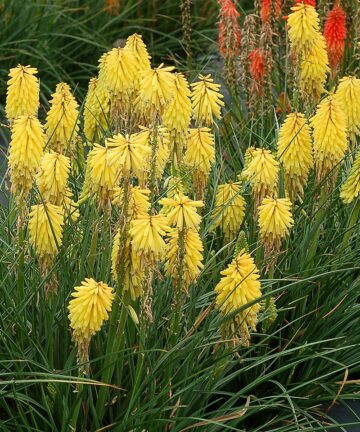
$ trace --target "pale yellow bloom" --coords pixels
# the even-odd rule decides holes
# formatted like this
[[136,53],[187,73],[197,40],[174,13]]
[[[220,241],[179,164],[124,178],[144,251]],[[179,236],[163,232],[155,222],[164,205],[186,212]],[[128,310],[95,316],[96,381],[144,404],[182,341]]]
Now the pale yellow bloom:
[[114,155],[114,150],[110,147],[104,147],[94,143],[94,147],[89,154],[88,159],[89,168],[91,173],[91,179],[93,190],[99,192],[101,201],[105,203],[112,198],[115,187],[117,186],[120,180],[121,167],[120,162]]
[[144,70],[141,74],[141,78],[138,103],[141,105],[143,111],[147,113],[150,121],[156,113],[161,115],[173,96],[174,88],[174,75],[170,72],[174,71],[174,67],[164,67],[162,63],[160,66],[154,69]]
[[42,199],[51,203],[59,205],[63,200],[70,171],[70,158],[55,152],[52,152],[44,154],[40,162],[40,170],[37,176],[37,183]]
[[204,206],[204,203],[201,201],[192,201],[189,197],[182,195],[176,195],[173,199],[169,198],[164,198],[159,201],[160,204],[166,206],[168,210],[167,216],[168,218],[168,226],[174,226],[180,229],[191,228],[197,230],[201,222],[201,216],[198,214],[196,209]]
[[214,122],[214,118],[219,120],[221,117],[221,107],[224,106],[223,96],[220,92],[220,85],[214,83],[210,74],[205,76],[199,74],[199,81],[191,84],[192,90],[191,98],[192,102],[193,115],[197,126],[211,126]]
[[[221,271],[222,278],[215,288],[216,298],[215,302],[222,315],[225,316],[232,314],[238,311],[230,321],[225,322],[224,326],[225,330],[225,336],[233,338],[239,336],[241,344],[245,345],[249,344],[250,335],[249,330],[256,331],[256,327],[258,320],[258,314],[260,310],[260,302],[247,307],[245,306],[261,297],[261,285],[259,279],[259,271],[254,263],[254,259],[242,249],[236,258],[228,266],[225,270]],[[243,310],[239,311],[240,308],[244,308]]]
[[283,124],[280,129],[277,150],[278,159],[283,165],[285,176],[286,189],[292,198],[298,196],[302,197],[304,193],[304,188],[307,182],[310,171],[313,167],[313,153],[310,128],[303,114],[297,112],[288,114]]
[[108,319],[114,297],[113,289],[103,282],[97,282],[91,278],[85,278],[81,285],[74,287],[74,291],[71,296],[73,297],[68,306],[69,314],[70,326],[74,332],[75,339],[78,343],[85,339],[89,338],[99,331],[104,322]]
[[351,203],[354,199],[359,197],[360,193],[360,151],[358,151],[357,155],[354,162],[350,172],[346,180],[343,184],[341,188],[340,196],[344,203],[347,204]]
[[131,221],[131,226],[129,232],[131,238],[133,250],[148,262],[153,263],[158,260],[164,258],[166,244],[163,238],[170,229],[166,218],[162,215],[152,215],[144,214],[139,216],[136,220]]
[[76,139],[79,127],[79,119],[78,104],[72,94],[69,86],[65,83],[59,83],[56,87],[56,91],[52,94],[52,98],[50,102],[50,108],[47,114],[46,125],[45,125],[50,148],[60,153],[64,153],[74,140]]
[[14,119],[20,116],[37,116],[39,101],[39,83],[36,76],[37,72],[37,69],[30,66],[25,66],[19,65],[16,67],[9,70],[9,77],[5,109],[8,119],[12,121]]
[[301,88],[304,93],[316,101],[317,101],[325,90],[324,86],[327,78],[327,72],[330,71],[325,39],[321,33],[317,33],[309,50],[302,54],[300,65],[300,75],[299,79]]
[[43,258],[47,257],[51,258],[57,255],[59,246],[61,246],[63,233],[64,215],[62,207],[47,203],[36,205],[31,207],[29,226],[29,230],[30,242],[39,257]]
[[225,238],[231,240],[235,239],[239,231],[245,215],[245,201],[241,194],[241,186],[240,182],[235,182],[233,183],[222,184],[217,187],[215,202],[215,207],[212,213],[211,219],[212,217],[213,228],[220,227],[225,234]]
[[275,198],[267,197],[263,199],[262,204],[259,208],[259,220],[260,234],[262,241],[270,246],[276,246],[285,238],[290,235],[290,230],[294,223],[291,211],[292,203],[288,198]]
[[145,130],[145,131],[130,135],[124,136],[120,134],[116,135],[112,138],[107,139],[106,142],[107,147],[112,149],[112,158],[113,162],[120,165],[124,176],[141,176],[151,153],[151,148],[149,144],[149,140],[150,136],[149,131]]
[[135,59],[136,68],[140,71],[147,70],[151,68],[150,62],[151,58],[148,52],[145,44],[142,39],[141,35],[135,33],[128,37],[126,43],[125,48],[128,48],[132,53]]
[[360,135],[360,79],[353,76],[346,76],[340,79],[338,87],[335,94],[335,99],[340,103],[346,117],[346,122],[348,131],[350,138],[355,145],[356,141],[356,135]]
[[11,129],[11,140],[9,148],[9,155],[8,159],[10,171],[11,189],[12,193],[19,195],[26,196],[30,190],[34,179],[39,167],[41,158],[45,144],[45,135],[42,126],[37,118],[33,116],[19,116],[14,122]]
[[346,128],[346,117],[339,102],[331,95],[321,101],[317,108],[316,114],[311,118],[311,124],[313,128],[314,150],[314,158],[316,167],[317,181],[323,180],[331,171],[335,170],[333,177],[336,177],[336,171],[335,169],[342,160],[348,148],[348,144]]
[[292,12],[289,14],[287,22],[289,27],[288,33],[292,48],[297,52],[303,53],[307,51],[312,45],[320,30],[318,14],[313,6],[308,5],[304,3],[299,3],[291,8]]

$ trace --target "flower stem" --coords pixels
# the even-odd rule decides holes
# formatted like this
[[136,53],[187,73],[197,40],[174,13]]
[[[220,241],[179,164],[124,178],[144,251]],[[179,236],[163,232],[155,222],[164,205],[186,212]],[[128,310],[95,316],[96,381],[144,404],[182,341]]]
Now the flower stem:
[[340,253],[345,251],[349,243],[349,241],[354,231],[355,227],[355,226],[359,218],[360,210],[360,199],[357,199],[357,200],[352,209],[350,217],[348,223],[347,228],[344,234],[342,242],[340,246]]

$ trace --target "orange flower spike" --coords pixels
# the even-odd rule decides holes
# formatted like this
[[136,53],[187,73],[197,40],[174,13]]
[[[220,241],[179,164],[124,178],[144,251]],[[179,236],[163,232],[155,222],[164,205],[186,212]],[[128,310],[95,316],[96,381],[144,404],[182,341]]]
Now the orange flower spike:
[[262,23],[265,23],[270,21],[272,10],[272,0],[261,0],[260,15]]
[[221,54],[225,55],[227,48],[227,36],[228,28],[231,27],[234,35],[235,41],[234,45],[235,47],[233,55],[237,55],[240,47],[241,41],[241,32],[238,20],[241,14],[237,11],[236,6],[232,0],[219,0],[220,8],[219,16],[218,33],[218,39],[219,47]]
[[324,36],[326,40],[327,47],[330,65],[333,70],[337,68],[341,62],[344,54],[345,42],[347,30],[346,29],[346,15],[344,11],[337,1],[333,8],[327,15],[324,28]]
[[295,0],[294,4],[303,3],[307,5],[312,6],[315,8],[316,6],[316,0]]
[[264,49],[259,48],[250,52],[249,56],[250,64],[249,63],[250,72],[254,85],[254,87],[260,95],[262,94],[264,77],[265,77],[266,67],[265,56]]

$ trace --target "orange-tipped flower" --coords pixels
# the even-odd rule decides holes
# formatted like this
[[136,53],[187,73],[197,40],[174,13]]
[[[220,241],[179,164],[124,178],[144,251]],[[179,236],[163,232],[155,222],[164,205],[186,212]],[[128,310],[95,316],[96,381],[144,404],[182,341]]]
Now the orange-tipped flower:
[[316,1],[314,0],[295,0],[295,4],[302,3],[307,4],[305,5],[313,6],[315,9],[316,5]]
[[[238,54],[240,46],[241,40],[241,33],[239,24],[238,19],[240,15],[236,8],[236,6],[232,0],[219,0],[220,5],[219,20],[219,48],[222,55],[230,54],[234,55]],[[229,35],[231,39],[229,41]]]
[[328,13],[326,18],[324,30],[324,34],[326,41],[330,65],[332,69],[336,69],[341,62],[344,54],[345,41],[346,37],[346,16],[344,11],[340,5],[335,3],[333,9]]
[[272,0],[261,0],[260,13],[260,15],[262,23],[266,23],[270,21],[272,9]]
[[249,64],[250,72],[253,82],[253,87],[256,92],[261,95],[263,91],[263,83],[266,70],[265,53],[262,48],[258,48],[250,52],[249,57],[250,62]]

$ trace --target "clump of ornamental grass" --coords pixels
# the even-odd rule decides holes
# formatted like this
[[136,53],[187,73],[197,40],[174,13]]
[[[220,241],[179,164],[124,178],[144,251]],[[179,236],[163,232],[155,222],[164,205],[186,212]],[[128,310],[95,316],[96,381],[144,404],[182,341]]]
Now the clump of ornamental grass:
[[[5,285],[2,348],[10,373],[15,369],[14,398],[4,398],[0,403],[5,412],[14,412],[15,429],[31,418],[22,403],[30,404],[33,427],[46,430],[59,421],[62,428],[83,426],[90,431],[110,427],[142,431],[160,423],[169,429],[175,424],[182,430],[210,423],[224,427],[274,429],[286,424],[290,429],[323,427],[317,413],[307,410],[314,400],[332,401],[344,379],[345,365],[356,373],[356,330],[350,344],[347,333],[356,327],[356,249],[359,206],[359,155],[345,174],[342,161],[346,157],[348,135],[355,144],[358,127],[357,78],[347,77],[340,81],[336,93],[323,98],[314,114],[288,82],[278,98],[283,101],[281,110],[275,110],[269,89],[278,70],[274,55],[283,35],[275,35],[281,2],[262,1],[260,18],[248,19],[243,46],[246,60],[240,72],[256,79],[252,97],[269,102],[258,120],[253,106],[247,106],[251,119],[238,115],[244,101],[234,96],[232,108],[221,128],[216,123],[222,118],[223,96],[211,75],[201,75],[191,83],[171,65],[153,65],[142,36],[135,34],[100,57],[98,75],[91,78],[81,111],[68,85],[61,83],[57,85],[45,123],[46,139],[36,111],[24,113],[34,101],[35,74],[29,70],[8,85],[9,105],[23,114],[8,117],[12,135],[8,157],[13,194],[29,214],[18,233],[20,249],[14,273],[11,264],[14,248],[5,241],[13,238],[14,210],[0,230],[4,237],[0,267]],[[315,5],[301,2],[295,5],[288,21],[292,63],[298,70],[298,86],[309,99],[316,99],[324,92],[328,62]],[[224,44],[235,49],[238,19],[234,2],[221,2],[231,15],[230,32],[223,28]],[[329,196],[333,203],[330,213],[318,208],[318,188],[324,198],[329,189],[324,186],[329,177],[333,188],[337,171],[342,204],[336,187]],[[279,402],[285,391],[290,400],[296,392],[297,402],[289,413]],[[26,398],[16,380],[23,375],[33,384],[26,387]],[[31,360],[19,366],[11,346]],[[80,376],[72,377],[70,372],[76,357]],[[57,288],[57,296],[38,295],[44,285],[46,293]],[[340,366],[329,375],[329,357]],[[41,383],[31,374],[42,366]],[[38,395],[49,416],[38,410]],[[253,404],[248,395],[256,395],[260,404]],[[259,19],[262,23],[260,40],[257,35]],[[221,393],[221,410],[215,399]],[[69,322],[73,342],[66,332]],[[18,92],[23,84],[29,93]],[[310,173],[315,165],[315,183]],[[84,152],[83,136],[89,148]],[[40,273],[33,265],[40,262]],[[76,392],[67,384],[76,384]]]

